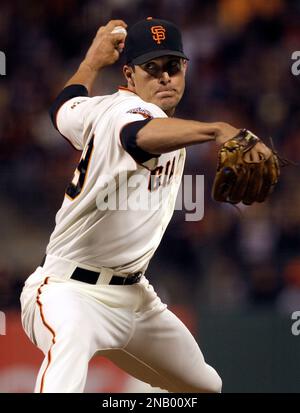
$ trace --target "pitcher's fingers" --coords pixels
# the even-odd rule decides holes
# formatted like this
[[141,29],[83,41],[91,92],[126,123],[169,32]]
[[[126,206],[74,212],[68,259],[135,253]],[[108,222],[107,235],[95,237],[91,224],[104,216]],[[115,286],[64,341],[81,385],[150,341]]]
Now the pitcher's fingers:
[[124,27],[125,29],[127,26],[127,24],[122,20],[111,20],[105,27],[108,32],[111,32],[115,27],[120,26]]
[[106,35],[109,36],[112,40],[113,42],[117,44],[121,42],[122,43],[124,43],[125,38],[125,34],[121,33],[111,33]]

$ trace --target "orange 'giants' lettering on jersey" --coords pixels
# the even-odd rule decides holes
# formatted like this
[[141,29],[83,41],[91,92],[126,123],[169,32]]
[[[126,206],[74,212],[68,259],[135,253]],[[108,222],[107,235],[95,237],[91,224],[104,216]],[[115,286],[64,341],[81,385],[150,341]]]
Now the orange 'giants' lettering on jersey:
[[153,40],[158,44],[162,43],[160,42],[164,40],[165,40],[165,31],[166,31],[164,27],[162,26],[152,26],[151,29]]
[[160,186],[165,186],[169,184],[173,175],[174,175],[175,163],[175,157],[173,157],[172,161],[172,165],[170,160],[167,162],[165,166],[159,166],[152,170],[150,175],[149,178],[148,189],[149,191],[153,191],[157,190]]

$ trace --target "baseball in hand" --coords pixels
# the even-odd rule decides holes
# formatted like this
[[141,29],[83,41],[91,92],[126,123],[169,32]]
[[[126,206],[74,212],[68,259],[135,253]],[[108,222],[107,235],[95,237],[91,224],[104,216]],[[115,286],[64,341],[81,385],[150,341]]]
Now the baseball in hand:
[[127,32],[125,28],[121,26],[116,26],[112,31],[111,33],[114,34],[119,33],[123,33],[126,37],[127,33]]
[[[126,29],[124,27],[120,26],[116,26],[112,31],[111,33],[113,34],[120,33],[124,34],[126,38],[127,33]],[[119,53],[120,53],[124,50],[123,49],[122,47],[117,47]]]

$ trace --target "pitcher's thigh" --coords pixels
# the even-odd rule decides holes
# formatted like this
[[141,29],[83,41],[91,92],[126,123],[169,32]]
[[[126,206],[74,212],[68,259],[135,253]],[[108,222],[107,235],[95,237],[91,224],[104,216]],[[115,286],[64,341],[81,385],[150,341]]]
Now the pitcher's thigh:
[[164,311],[137,320],[136,329],[135,333],[125,350],[163,378],[163,383],[169,383],[169,387],[166,390],[174,392],[220,392],[222,384],[220,377],[214,369],[205,362],[203,355],[197,343],[191,333],[181,321],[169,310],[165,309]]
[[64,285],[50,285],[44,288],[39,297],[39,304],[36,308],[36,314],[34,326],[34,331],[37,344],[44,352],[49,350],[49,346],[53,346],[53,339],[55,343],[54,347],[64,346],[68,348],[85,349],[90,357],[98,350],[102,349],[123,347],[127,341],[132,328],[130,316],[126,312],[116,308],[111,308],[96,300],[85,293],[68,287]]

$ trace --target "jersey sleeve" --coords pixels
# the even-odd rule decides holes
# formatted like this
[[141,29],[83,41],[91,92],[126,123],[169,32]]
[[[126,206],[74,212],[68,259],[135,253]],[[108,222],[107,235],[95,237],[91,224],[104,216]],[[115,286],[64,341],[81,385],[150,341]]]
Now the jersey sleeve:
[[63,90],[54,101],[50,109],[50,115],[54,126],[76,149],[81,150],[83,149],[85,141],[84,136],[84,124],[90,110],[90,104],[93,99],[89,97],[87,89],[82,85],[70,85]]
[[[128,148],[126,148],[122,141],[121,135],[123,130],[130,124],[135,125],[132,129],[139,129],[137,126],[138,122],[141,122],[142,128],[150,119],[166,117],[168,116],[159,108],[155,105],[148,103],[143,103],[142,105],[136,106],[131,108],[127,110],[123,110],[118,117],[118,120],[116,126],[116,133],[119,143],[123,150],[128,152]],[[145,157],[147,160],[143,161],[143,156],[148,154],[138,148],[138,152],[134,151],[130,151],[129,155],[139,164],[149,169],[153,169],[157,166],[158,160],[159,155],[149,154]]]

